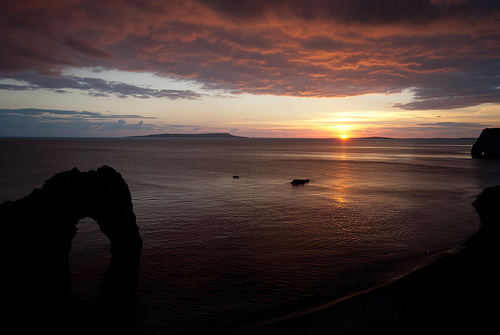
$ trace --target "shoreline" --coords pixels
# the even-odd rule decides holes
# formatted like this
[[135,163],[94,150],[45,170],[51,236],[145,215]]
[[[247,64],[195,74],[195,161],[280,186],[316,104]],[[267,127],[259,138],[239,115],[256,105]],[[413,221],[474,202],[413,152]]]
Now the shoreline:
[[500,228],[500,209],[495,208],[500,202],[500,187],[485,189],[475,204],[480,217],[481,226],[478,231],[465,240],[439,255],[429,263],[417,268],[409,273],[380,286],[348,296],[307,311],[299,312],[244,329],[229,333],[251,335],[280,334],[433,334],[443,333],[486,332],[496,327],[496,305],[500,291],[500,276],[495,266],[500,253],[495,245]]

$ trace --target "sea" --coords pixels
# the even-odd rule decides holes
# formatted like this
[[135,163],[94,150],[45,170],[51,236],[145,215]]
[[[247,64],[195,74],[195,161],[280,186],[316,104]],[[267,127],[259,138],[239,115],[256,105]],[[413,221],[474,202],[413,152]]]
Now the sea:
[[[95,334],[108,322],[120,323],[129,334],[206,334],[235,333],[246,328],[303,313],[390,282],[450,251],[479,229],[479,220],[472,203],[485,187],[500,185],[500,160],[471,159],[472,139],[278,139],[242,138],[216,139],[126,138],[1,138],[0,143],[0,201],[21,199],[56,173],[77,167],[81,172],[107,165],[120,172],[130,189],[137,221],[144,243],[138,268],[131,284],[115,287],[116,279],[109,275],[110,261],[109,242],[91,218],[80,219],[69,259],[72,272],[68,289],[68,334]],[[309,179],[308,184],[292,185],[291,180]],[[120,318],[109,316],[118,310]]]

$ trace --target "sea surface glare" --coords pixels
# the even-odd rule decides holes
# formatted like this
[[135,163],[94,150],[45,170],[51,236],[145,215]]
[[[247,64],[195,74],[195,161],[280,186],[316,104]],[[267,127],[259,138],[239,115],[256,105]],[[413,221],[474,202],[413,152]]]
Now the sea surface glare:
[[[471,204],[483,188],[500,184],[500,161],[471,159],[470,150],[474,140],[440,140],[230,139],[221,140],[129,138],[115,139],[20,139],[2,138],[0,142],[0,201],[15,200],[27,195],[56,173],[77,167],[82,172],[107,164],[120,172],[130,188],[137,220],[144,242],[139,269],[133,284],[117,296],[107,271],[110,263],[109,242],[92,219],[84,219],[79,222],[70,257],[71,273],[69,311],[72,332],[84,334],[93,333],[109,321],[106,314],[118,310],[124,315],[120,320],[132,334],[174,334],[215,333],[239,329],[314,308],[363,290],[388,282],[423,264],[462,241],[478,229],[480,221]],[[291,179],[310,179],[305,185],[290,185]]]

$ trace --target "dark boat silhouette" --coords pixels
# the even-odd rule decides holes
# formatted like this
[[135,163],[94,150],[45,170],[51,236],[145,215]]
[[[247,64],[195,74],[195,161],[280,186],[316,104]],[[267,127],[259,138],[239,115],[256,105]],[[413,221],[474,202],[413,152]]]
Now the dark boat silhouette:
[[307,179],[295,179],[291,181],[291,184],[294,185],[304,184],[309,182],[311,180]]

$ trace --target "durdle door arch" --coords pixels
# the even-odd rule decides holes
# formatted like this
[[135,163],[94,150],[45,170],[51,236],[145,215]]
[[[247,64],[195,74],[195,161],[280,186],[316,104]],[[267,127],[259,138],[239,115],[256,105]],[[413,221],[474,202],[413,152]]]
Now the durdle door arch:
[[40,274],[42,272],[48,276],[55,273],[69,273],[68,257],[71,250],[72,240],[76,234],[76,226],[80,219],[87,217],[94,219],[111,243],[110,249],[113,260],[138,260],[143,243],[133,210],[132,198],[127,184],[119,173],[109,166],[103,166],[94,171],[81,172],[76,168],[55,175],[46,181],[41,189],[34,189],[32,193],[16,201],[7,201],[0,205],[1,237],[1,252],[4,267],[7,267],[7,276],[21,276],[27,272]]

